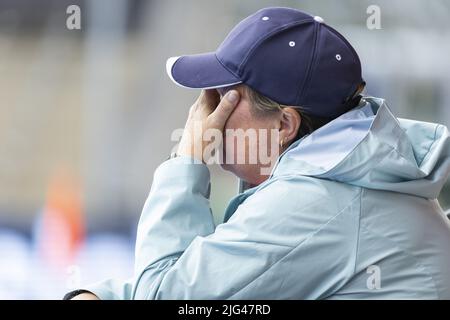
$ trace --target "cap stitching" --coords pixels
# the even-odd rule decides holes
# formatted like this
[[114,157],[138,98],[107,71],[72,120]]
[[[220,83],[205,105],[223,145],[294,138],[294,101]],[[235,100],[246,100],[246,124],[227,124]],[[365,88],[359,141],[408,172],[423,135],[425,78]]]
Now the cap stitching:
[[310,63],[309,63],[307,72],[306,76],[303,80],[303,83],[301,84],[301,88],[297,93],[295,100],[296,104],[300,104],[299,98],[300,99],[303,97],[304,93],[308,87],[311,77],[313,68],[317,59],[318,46],[320,34],[320,32],[319,27],[320,29],[322,24],[315,24],[314,27],[314,40],[313,49],[311,54]]
[[[350,51],[355,59],[359,62],[360,69],[361,75],[362,73],[362,69],[361,62],[358,55],[356,51],[353,47],[343,35],[342,35],[336,30],[330,26],[326,25],[327,29],[336,36],[343,41],[343,42]],[[349,91],[344,98],[344,103],[346,98],[347,99],[349,95],[351,95],[361,83],[363,80],[362,75],[360,80],[360,82],[351,84]]]
[[303,20],[297,21],[284,25],[273,30],[257,41],[249,50],[242,61],[239,65],[237,70],[238,74],[241,74],[242,68],[242,67],[247,61],[253,53],[255,50],[261,43],[269,38],[275,34],[279,32],[287,29],[294,26],[304,24],[308,22],[314,22],[313,18],[308,18]]
[[347,47],[349,48],[352,53],[354,57],[355,58],[359,61],[360,60],[358,55],[353,47],[343,35],[342,35],[336,30],[330,26],[326,25],[327,29],[342,40]]
[[221,65],[223,67],[234,76],[238,78],[238,79],[242,81],[241,77],[239,76],[227,67],[218,57],[215,51],[214,54],[214,55],[216,59]]

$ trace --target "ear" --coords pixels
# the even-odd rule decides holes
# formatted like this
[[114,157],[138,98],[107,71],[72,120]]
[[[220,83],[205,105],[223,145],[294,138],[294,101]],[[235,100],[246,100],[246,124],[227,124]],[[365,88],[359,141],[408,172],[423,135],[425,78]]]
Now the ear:
[[301,124],[301,117],[294,107],[283,107],[281,113],[279,133],[280,143],[284,146],[289,145],[295,138],[297,134]]

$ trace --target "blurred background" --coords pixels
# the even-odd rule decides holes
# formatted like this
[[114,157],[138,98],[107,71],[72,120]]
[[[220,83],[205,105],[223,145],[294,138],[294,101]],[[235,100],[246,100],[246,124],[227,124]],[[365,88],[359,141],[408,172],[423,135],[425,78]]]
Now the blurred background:
[[[0,299],[60,299],[65,292],[84,284],[110,277],[128,278],[132,273],[135,231],[140,212],[150,187],[154,170],[170,153],[175,144],[170,138],[174,129],[183,127],[188,109],[199,92],[176,87],[165,74],[165,61],[170,56],[213,51],[237,22],[259,9],[268,6],[291,6],[319,16],[346,36],[360,55],[368,94],[385,98],[396,116],[450,124],[450,2],[445,0],[347,1],[326,0],[292,1],[230,0],[222,1],[200,0],[187,1],[175,0],[0,0]],[[212,166],[212,205],[216,222],[220,224],[227,201],[237,192],[236,178]],[[81,10],[81,29],[69,30],[66,25],[68,5],[77,4]],[[381,29],[367,28],[367,9],[371,4],[380,7]],[[450,207],[450,188],[446,186],[439,199],[444,210]]]

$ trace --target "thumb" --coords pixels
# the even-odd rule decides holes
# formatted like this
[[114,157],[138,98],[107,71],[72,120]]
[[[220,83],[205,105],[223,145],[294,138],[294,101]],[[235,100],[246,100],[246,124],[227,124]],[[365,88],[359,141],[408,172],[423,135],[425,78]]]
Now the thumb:
[[221,100],[215,110],[211,113],[210,117],[215,127],[219,129],[223,129],[225,123],[231,114],[238,103],[240,98],[239,92],[236,90],[230,90]]

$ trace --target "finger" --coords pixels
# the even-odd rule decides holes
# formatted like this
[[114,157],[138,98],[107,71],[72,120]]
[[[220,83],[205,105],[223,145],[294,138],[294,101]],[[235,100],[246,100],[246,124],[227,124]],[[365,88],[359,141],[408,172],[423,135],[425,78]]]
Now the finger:
[[222,129],[225,123],[231,114],[238,103],[240,98],[239,92],[236,90],[230,90],[221,100],[217,107],[214,111],[210,116],[211,120],[214,122],[215,127]]

